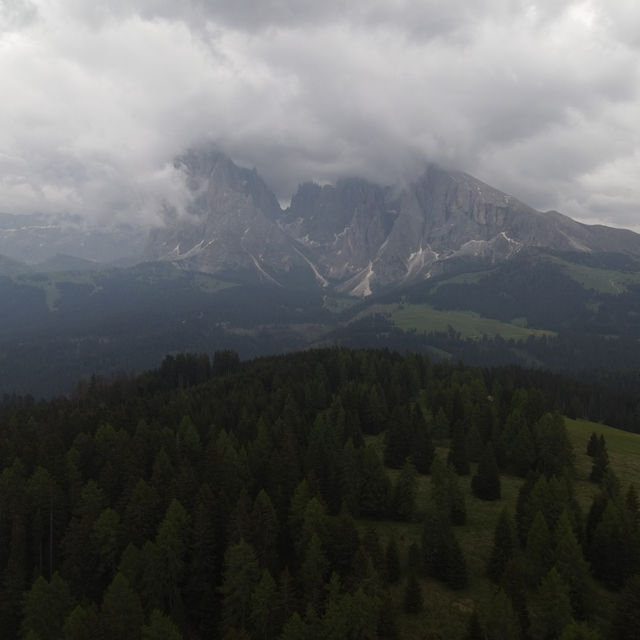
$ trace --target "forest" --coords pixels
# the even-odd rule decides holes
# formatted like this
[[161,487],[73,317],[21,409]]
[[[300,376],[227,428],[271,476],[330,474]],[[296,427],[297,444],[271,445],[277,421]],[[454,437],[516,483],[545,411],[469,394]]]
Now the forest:
[[[374,349],[318,349],[242,362],[234,351],[168,356],[156,371],[82,381],[71,395],[44,401],[6,395],[0,406],[0,624],[4,637],[33,640],[221,638],[227,640],[425,638],[538,640],[640,637],[640,501],[628,470],[615,469],[604,435],[593,432],[584,451],[576,448],[563,414],[570,405],[576,418],[589,417],[579,386],[539,385],[542,375],[514,368],[491,370],[431,360],[427,355]],[[589,464],[588,478],[578,470]]]

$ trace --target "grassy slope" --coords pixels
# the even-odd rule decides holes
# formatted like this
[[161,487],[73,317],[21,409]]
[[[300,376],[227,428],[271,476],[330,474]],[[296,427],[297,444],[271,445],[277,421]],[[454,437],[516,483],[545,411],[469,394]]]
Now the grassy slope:
[[[464,636],[469,615],[476,604],[480,610],[486,607],[496,588],[484,575],[491,549],[495,524],[502,509],[507,505],[515,515],[515,506],[522,479],[512,476],[501,476],[502,499],[493,503],[476,499],[471,492],[470,477],[460,477],[460,484],[465,493],[467,512],[467,524],[454,530],[466,556],[470,578],[470,586],[462,591],[455,591],[430,578],[423,578],[421,582],[425,606],[423,612],[417,615],[404,615],[400,616],[399,637],[409,639],[427,639],[429,630],[438,633],[435,637],[455,639]],[[624,489],[632,482],[640,490],[640,436],[586,421],[566,419],[566,425],[574,447],[576,466],[576,492],[585,514],[599,488],[588,480],[592,460],[586,454],[587,442],[592,432],[604,434],[611,463]],[[419,544],[422,528],[419,516],[417,522],[409,523],[361,521],[362,530],[374,526],[384,546],[392,534],[397,538],[405,571],[408,548],[414,542]],[[423,512],[430,492],[430,476],[421,476],[419,480],[418,499],[418,510]],[[599,588],[600,607],[605,611],[613,605],[614,595]],[[401,611],[405,584],[403,579],[393,590],[394,604]],[[382,436],[367,440],[382,451]],[[438,449],[438,457],[446,458],[447,449],[442,447]],[[388,470],[394,481],[398,471]]]
[[640,284],[640,274],[592,267],[568,262],[560,259],[550,257],[549,260],[563,267],[567,275],[579,283],[586,289],[591,289],[600,293],[611,294],[620,294],[627,290],[629,285]]
[[506,339],[523,340],[532,335],[553,335],[552,332],[528,328],[483,317],[476,313],[468,311],[439,311],[426,304],[406,304],[390,309],[393,321],[402,330],[414,329],[420,332],[447,331],[450,326],[467,338],[480,338],[484,335],[491,336],[499,335]]

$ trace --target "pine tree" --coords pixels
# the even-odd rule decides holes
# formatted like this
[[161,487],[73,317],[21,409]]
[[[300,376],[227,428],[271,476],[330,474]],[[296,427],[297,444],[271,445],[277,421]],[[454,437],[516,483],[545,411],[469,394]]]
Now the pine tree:
[[628,580],[620,594],[612,626],[610,637],[614,640],[637,640],[640,636],[640,574],[636,574]]
[[474,609],[469,619],[467,627],[466,633],[463,640],[486,640],[486,636],[483,628],[481,624],[477,609]]
[[483,442],[479,431],[475,423],[472,424],[467,433],[466,448],[467,448],[468,458],[471,462],[478,462],[481,458],[484,448]]
[[415,515],[416,505],[417,483],[417,475],[416,470],[412,463],[407,460],[404,464],[394,487],[391,502],[391,509],[393,517],[397,520],[406,521],[411,521]]
[[551,544],[552,540],[545,518],[539,510],[534,519],[528,534],[525,555],[527,561],[529,580],[532,585],[536,585],[540,579],[549,569],[552,559],[552,548]]
[[263,569],[261,578],[257,584],[251,598],[251,611],[252,627],[257,638],[264,638],[265,640],[274,636],[276,619],[277,587],[275,582],[267,569]]
[[603,442],[603,444],[598,450],[593,460],[592,469],[589,478],[592,482],[600,483],[603,479],[609,467],[609,459],[607,450]]
[[466,446],[466,438],[464,424],[459,420],[453,425],[452,430],[451,443],[447,461],[452,465],[458,475],[468,475],[470,470]]
[[493,545],[487,569],[487,574],[492,581],[496,583],[500,583],[504,571],[508,563],[513,557],[517,549],[517,542],[515,534],[515,525],[512,517],[505,507],[501,513],[495,528],[493,541]]
[[598,437],[595,432],[592,432],[589,440],[587,445],[586,452],[588,456],[594,458],[599,450],[599,444]]
[[548,640],[559,637],[565,628],[572,620],[569,589],[554,566],[542,579],[533,602],[531,629],[531,635],[536,640]]
[[573,531],[567,512],[563,511],[556,528],[555,535],[556,543],[553,557],[557,571],[569,588],[569,593],[574,616],[581,619],[585,618],[590,610],[593,600],[593,593],[589,568]]
[[256,553],[252,546],[243,540],[231,545],[227,548],[224,559],[224,576],[220,591],[222,595],[222,620],[224,630],[234,628],[238,629],[247,628],[250,620],[252,608],[252,596],[255,588],[260,578],[259,564]]
[[80,605],[76,606],[67,617],[62,628],[62,636],[63,640],[85,640],[96,636],[96,631],[100,626],[98,607],[92,603],[86,606]]
[[476,475],[473,476],[471,484],[474,495],[479,498],[485,500],[495,500],[500,499],[501,495],[500,479],[498,467],[494,455],[492,443],[490,441],[485,447],[479,462]]
[[413,614],[419,613],[423,607],[423,600],[421,587],[416,575],[415,571],[411,571],[408,577],[407,583],[405,588],[403,601],[404,603],[404,609],[406,613]]
[[415,405],[411,410],[412,446],[412,450],[410,457],[419,474],[429,474],[435,453],[435,449],[431,435],[431,427],[424,418],[421,410],[419,406]]
[[446,551],[447,563],[445,581],[451,588],[457,590],[467,588],[469,580],[467,564],[462,550],[452,529],[448,542]]
[[183,637],[179,630],[170,618],[166,616],[158,610],[153,610],[150,616],[149,624],[142,626],[142,640],[182,640]]
[[400,567],[400,561],[397,543],[393,534],[389,539],[385,551],[385,582],[388,584],[394,584],[399,580],[401,572]]
[[499,589],[493,598],[488,609],[485,625],[486,635],[487,640],[519,640],[523,637],[518,617],[513,607],[511,600],[504,590]]
[[144,615],[139,596],[131,587],[128,581],[122,574],[118,573],[106,591],[103,598],[100,617],[103,636],[107,638],[118,638],[124,640],[139,640],[141,636],[141,627],[144,621]]
[[54,640],[59,637],[59,633],[62,628],[64,621],[69,614],[73,606],[73,602],[68,585],[56,572],[52,577],[51,582],[47,582],[41,575],[36,579],[31,588],[24,597],[22,629],[24,636],[30,632],[42,640]]

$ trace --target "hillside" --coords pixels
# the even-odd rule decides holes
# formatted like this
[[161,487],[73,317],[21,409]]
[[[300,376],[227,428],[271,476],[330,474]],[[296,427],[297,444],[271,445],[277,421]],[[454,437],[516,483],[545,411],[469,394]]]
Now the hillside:
[[[331,349],[267,358],[241,364],[234,352],[167,357],[158,371],[107,381],[97,377],[80,385],[72,398],[38,403],[16,399],[0,404],[0,485],[1,593],[0,623],[7,634],[81,634],[88,629],[113,638],[126,620],[128,637],[139,640],[153,633],[172,638],[305,638],[316,630],[322,637],[414,638],[433,637],[462,638],[473,617],[494,637],[558,637],[563,630],[605,635],[615,623],[637,634],[627,602],[635,593],[624,585],[640,568],[637,494],[628,485],[640,481],[636,464],[640,438],[579,420],[567,422],[554,412],[554,399],[507,371],[488,373],[462,365],[436,364],[419,355]],[[593,430],[607,439],[594,458],[610,452],[610,467],[597,482],[590,482],[584,445]]]

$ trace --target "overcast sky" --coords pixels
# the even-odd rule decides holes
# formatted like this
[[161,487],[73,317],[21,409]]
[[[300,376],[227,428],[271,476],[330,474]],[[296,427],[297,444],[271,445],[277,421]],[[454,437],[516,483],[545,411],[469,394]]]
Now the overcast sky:
[[505,0],[0,0],[0,212],[62,211],[80,213],[92,219],[154,221],[163,199],[178,205],[184,196],[181,178],[171,160],[189,147],[209,140],[240,164],[256,168],[282,201],[287,201],[301,180],[332,181],[341,176],[359,174],[386,184],[415,174],[429,161],[464,170],[540,209],[557,209],[577,219],[640,229],[640,4],[637,0],[545,1]]

